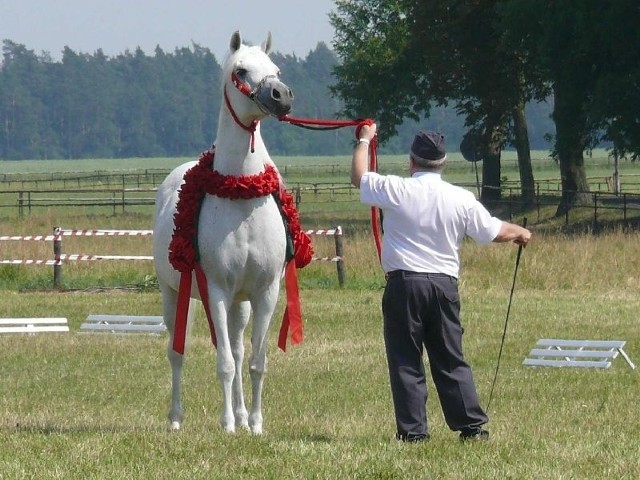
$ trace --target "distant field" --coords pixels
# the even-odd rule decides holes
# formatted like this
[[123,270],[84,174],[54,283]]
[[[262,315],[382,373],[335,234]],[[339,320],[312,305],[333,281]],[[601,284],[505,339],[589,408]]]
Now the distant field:
[[[0,160],[0,180],[3,174],[39,174],[94,172],[125,172],[151,170],[169,170],[188,161],[196,160],[197,156],[192,157],[164,158],[91,159],[63,160],[30,160],[12,161]],[[343,156],[273,156],[274,161],[283,173],[289,169],[295,172],[305,169],[312,170],[316,167],[326,172],[328,167],[336,166],[340,174],[346,174],[346,169],[350,166],[351,152],[346,152]],[[548,151],[532,151],[532,164],[536,179],[559,178],[559,170]],[[604,150],[595,150],[591,156],[586,156],[587,176],[592,177],[613,175],[613,161]],[[445,174],[451,176],[454,182],[458,179],[475,180],[475,171],[473,163],[465,161],[459,152],[448,153],[449,164]],[[407,155],[380,155],[378,159],[379,168],[383,171],[399,174],[406,173]],[[515,151],[504,151],[502,155],[502,171],[508,180],[517,180],[517,159]],[[640,163],[623,160],[620,164],[620,174],[632,173],[640,174]],[[482,163],[478,162],[478,169],[481,176]],[[349,180],[343,175],[344,181]]]
[[[0,161],[0,218],[12,218],[49,212],[52,217],[66,217],[68,208],[79,215],[152,215],[154,189],[172,168],[191,159],[187,158],[121,159]],[[358,228],[366,228],[367,209],[359,203],[357,190],[350,186],[349,177],[351,158],[350,154],[342,156],[320,157],[274,157],[290,191],[299,191],[299,207],[302,218],[310,228],[323,228],[352,221],[356,215]],[[640,216],[639,201],[633,196],[640,194],[640,162],[621,161],[619,168],[623,193],[632,195],[624,199],[608,199],[606,205],[594,200],[593,205],[572,212],[571,217],[564,219],[565,223],[581,223],[590,229],[589,223],[604,220],[625,221]],[[534,212],[537,223],[556,223],[554,217],[561,190],[559,168],[546,151],[532,151],[534,177],[537,184],[538,206]],[[515,152],[504,151],[501,169],[504,205],[499,211],[507,220],[517,213],[520,189],[519,174]],[[599,150],[584,158],[591,191],[611,196],[610,187],[614,164],[605,151]],[[478,195],[482,176],[482,163],[474,164],[463,160],[458,152],[449,155],[449,163],[443,175],[446,180],[464,186]],[[407,155],[383,155],[378,158],[379,172],[405,175],[407,171]]]
[[[119,171],[153,169],[169,169],[188,161],[196,160],[197,156],[192,157],[164,158],[91,159],[24,160],[14,161],[0,160],[0,174],[31,173],[113,171]],[[281,168],[287,166],[338,165],[346,165],[350,163],[351,157],[351,152],[347,152],[340,156],[273,156],[275,163]],[[380,155],[379,164],[403,164],[406,160],[406,155]],[[532,156],[538,163],[543,162],[546,166],[552,163],[548,151],[533,151]],[[452,164],[471,165],[457,152],[448,153],[448,158]],[[515,152],[507,151],[502,153],[505,166],[515,163]],[[605,150],[599,150],[594,153],[594,159],[605,162],[607,157]]]

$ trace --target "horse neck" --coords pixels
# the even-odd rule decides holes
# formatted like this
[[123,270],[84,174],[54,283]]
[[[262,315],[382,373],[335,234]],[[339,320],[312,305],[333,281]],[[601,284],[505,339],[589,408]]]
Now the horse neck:
[[253,175],[264,171],[264,164],[270,161],[267,151],[260,132],[260,124],[257,125],[254,135],[254,152],[250,152],[251,138],[251,133],[241,128],[235,121],[227,109],[223,108],[220,113],[218,129],[216,139],[216,150],[214,164],[214,169],[225,175]]

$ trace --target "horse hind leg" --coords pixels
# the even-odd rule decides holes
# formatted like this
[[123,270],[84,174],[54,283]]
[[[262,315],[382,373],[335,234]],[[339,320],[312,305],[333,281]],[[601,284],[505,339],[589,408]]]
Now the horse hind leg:
[[232,384],[232,401],[236,427],[249,429],[248,414],[245,404],[243,389],[243,377],[244,345],[244,331],[248,324],[251,311],[251,307],[248,301],[237,303],[232,305],[229,317],[229,338],[231,350],[235,366],[235,372]]
[[[167,357],[170,364],[172,375],[171,400],[171,406],[168,415],[170,430],[175,431],[180,429],[183,421],[184,413],[181,396],[181,382],[183,362],[183,356],[173,350],[173,343],[176,311],[177,299],[177,292],[168,286],[160,283],[160,289],[162,294],[163,314],[164,321],[169,333],[169,338],[167,348]],[[191,323],[194,309],[193,300],[190,300],[188,323]]]

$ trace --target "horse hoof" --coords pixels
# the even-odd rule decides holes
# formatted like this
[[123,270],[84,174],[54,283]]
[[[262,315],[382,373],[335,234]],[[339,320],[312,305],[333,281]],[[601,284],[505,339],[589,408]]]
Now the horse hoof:
[[181,427],[181,426],[180,422],[176,421],[172,421],[170,424],[169,429],[171,431],[179,431]]
[[235,424],[232,422],[227,422],[221,421],[220,424],[224,432],[229,433],[235,433]]
[[257,435],[261,435],[263,432],[263,419],[262,414],[258,412],[250,415],[249,422],[250,430],[252,434]]

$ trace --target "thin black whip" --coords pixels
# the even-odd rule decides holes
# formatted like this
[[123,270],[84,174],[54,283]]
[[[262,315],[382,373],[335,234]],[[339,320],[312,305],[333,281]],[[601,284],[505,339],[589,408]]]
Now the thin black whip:
[[[487,413],[493,396],[494,388],[496,384],[500,363],[504,345],[507,331],[509,317],[516,281],[517,273],[523,246],[522,244],[518,247],[515,266],[512,283],[506,315],[501,343],[497,360],[495,372],[491,388],[488,402],[485,410]],[[526,228],[527,218],[524,217],[522,226]]]

